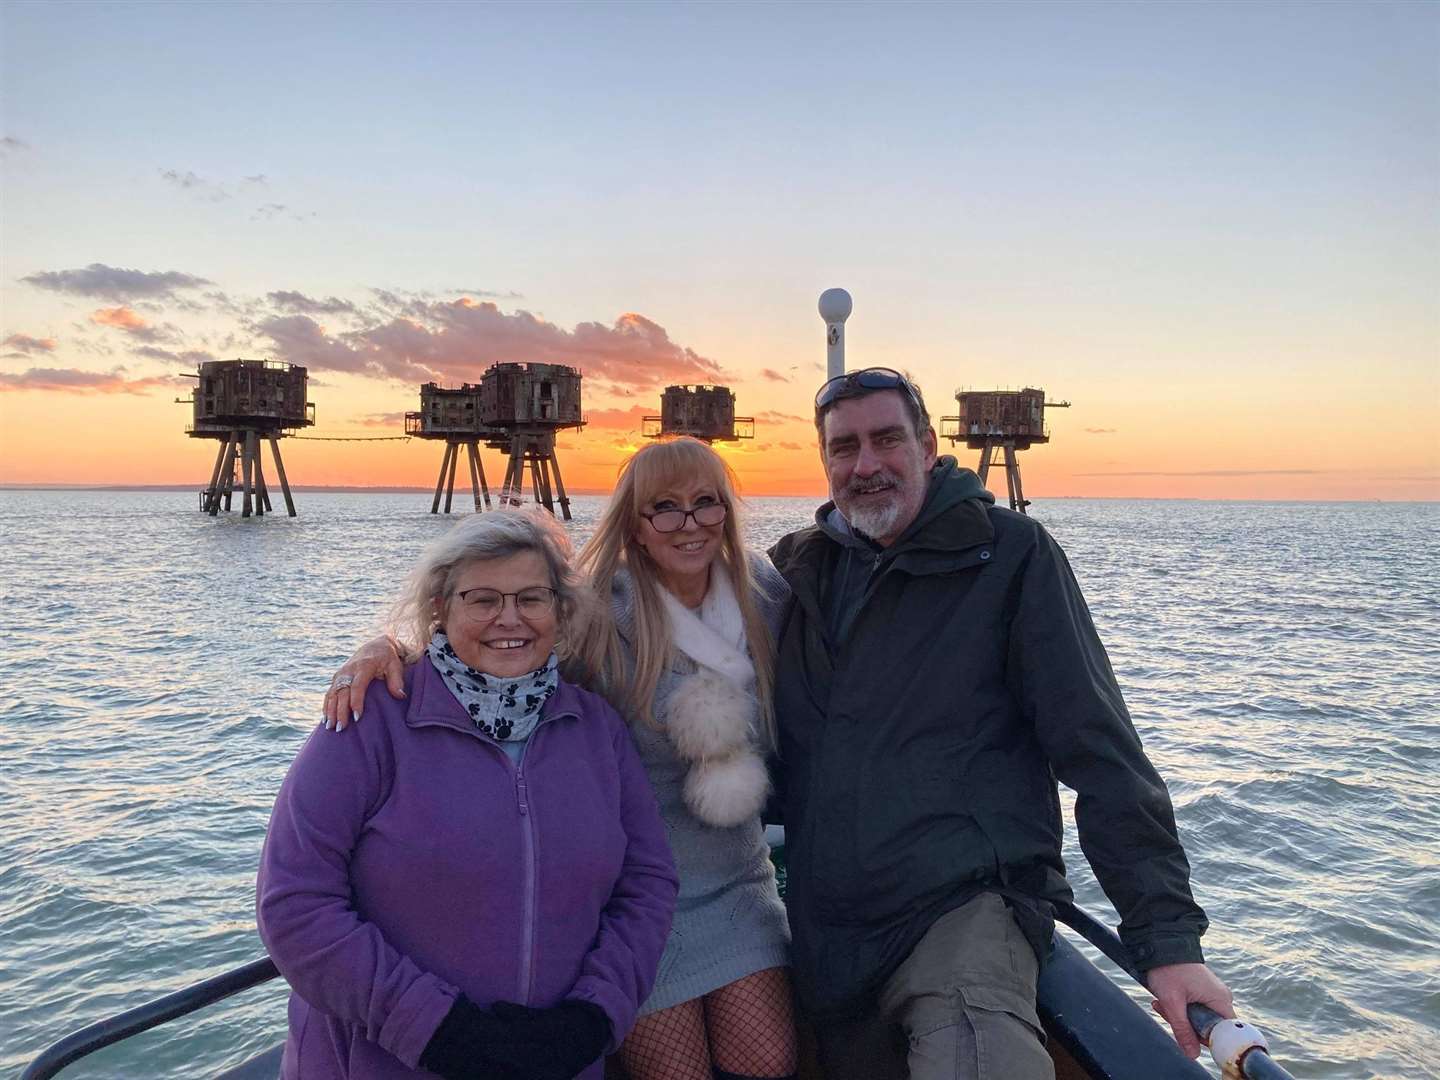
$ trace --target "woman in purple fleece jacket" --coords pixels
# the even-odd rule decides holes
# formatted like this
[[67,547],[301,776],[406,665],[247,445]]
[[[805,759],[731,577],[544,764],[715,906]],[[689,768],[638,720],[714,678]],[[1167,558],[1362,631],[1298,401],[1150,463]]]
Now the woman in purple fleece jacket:
[[656,801],[625,724],[604,700],[558,678],[554,647],[577,598],[564,532],[548,516],[506,511],[468,518],[426,549],[402,601],[419,656],[406,670],[406,700],[396,701],[378,685],[368,696],[367,722],[333,743],[323,727],[312,734],[282,785],[270,824],[258,880],[258,924],[268,950],[292,988],[283,1075],[288,1078],[440,1076],[453,1080],[564,1080],[602,1076],[601,1056],[622,1042],[651,988],[673,911],[678,884]]

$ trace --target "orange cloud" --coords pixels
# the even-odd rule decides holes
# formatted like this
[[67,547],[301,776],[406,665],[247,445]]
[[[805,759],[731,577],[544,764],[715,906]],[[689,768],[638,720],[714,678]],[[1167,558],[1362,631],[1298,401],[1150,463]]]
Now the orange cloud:
[[675,383],[721,382],[724,374],[719,364],[670,339],[664,327],[638,313],[625,312],[611,325],[583,321],[569,331],[522,309],[507,314],[491,302],[477,302],[467,297],[452,301],[408,300],[382,295],[379,299],[403,305],[389,310],[384,321],[334,335],[308,314],[274,315],[254,323],[253,330],[269,340],[277,358],[318,370],[344,371],[365,376],[419,382],[434,380],[444,382],[477,381],[494,362],[554,362],[578,367],[590,378],[620,387],[653,388]]
[[130,332],[143,331],[149,327],[149,323],[132,309],[122,305],[114,308],[101,308],[91,314],[90,321],[96,324],[110,326]]
[[37,338],[27,335],[18,333],[9,335],[1,344],[15,350],[14,355],[53,352],[57,346],[56,340],[52,338]]

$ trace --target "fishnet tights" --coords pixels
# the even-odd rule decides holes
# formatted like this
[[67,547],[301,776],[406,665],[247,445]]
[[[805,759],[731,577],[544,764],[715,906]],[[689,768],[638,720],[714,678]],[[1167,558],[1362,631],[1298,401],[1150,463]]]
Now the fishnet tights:
[[712,1080],[712,1067],[747,1077],[788,1077],[798,1069],[794,1013],[787,968],[771,968],[745,977],[697,999],[642,1017],[620,1048],[620,1058],[630,1080]]

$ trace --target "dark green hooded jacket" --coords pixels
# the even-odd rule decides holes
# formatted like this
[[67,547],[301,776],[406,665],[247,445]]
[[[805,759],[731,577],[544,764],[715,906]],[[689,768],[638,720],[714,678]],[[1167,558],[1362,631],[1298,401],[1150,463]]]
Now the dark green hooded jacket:
[[[985,888],[994,888],[1044,919],[1050,904],[1071,899],[1061,857],[1062,823],[1056,779],[1077,791],[1076,816],[1082,849],[1122,919],[1120,934],[1140,969],[1198,960],[1206,918],[1193,899],[1168,792],[1144,753],[1064,552],[1038,523],[996,506],[975,475],[947,457],[938,462],[917,521],[892,545],[881,550],[833,524],[833,503],[819,509],[816,525],[783,538],[770,553],[796,597],[780,635],[775,698],[781,741],[778,804],[786,826],[787,894],[797,988],[806,1007],[823,1016],[862,1010],[934,921]],[[845,641],[832,640],[836,614],[857,604]],[[831,592],[837,582],[850,582],[838,604]]]

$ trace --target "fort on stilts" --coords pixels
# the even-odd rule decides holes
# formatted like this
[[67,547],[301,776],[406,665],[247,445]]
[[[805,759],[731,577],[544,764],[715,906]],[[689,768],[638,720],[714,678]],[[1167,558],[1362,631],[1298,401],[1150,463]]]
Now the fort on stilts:
[[555,441],[559,430],[583,428],[581,401],[582,374],[578,369],[558,364],[534,363],[498,363],[489,368],[478,383],[447,390],[432,382],[421,386],[421,410],[405,414],[406,435],[447,442],[430,512],[438,514],[442,493],[445,498],[445,513],[451,512],[459,449],[465,447],[476,511],[490,507],[489,490],[479,452],[481,443],[509,457],[499,496],[500,505],[520,505],[524,500],[525,474],[528,466],[534,500],[553,514],[557,503],[564,520],[571,520],[570,503],[563,484]]
[[476,513],[491,506],[490,493],[479,451],[480,444],[503,435],[502,430],[490,428],[481,421],[481,384],[464,383],[457,388],[444,388],[433,382],[420,387],[420,411],[407,412],[404,419],[406,435],[427,440],[445,440],[445,446],[430,513],[438,513],[442,494],[445,499],[445,513],[451,513],[458,457],[461,447],[465,450]]
[[735,416],[735,395],[728,387],[717,385],[669,385],[662,395],[660,415],[642,417],[642,436],[653,438],[687,436],[709,443],[754,439],[754,418]]
[[942,417],[940,435],[955,444],[963,440],[969,449],[981,451],[977,471],[981,484],[987,483],[989,470],[998,459],[1003,460],[1010,508],[1023,514],[1030,503],[1024,496],[1017,453],[1037,443],[1048,443],[1050,436],[1044,413],[1045,408],[1069,408],[1070,402],[1047,402],[1042,389],[1025,388],[1020,390],[971,391],[962,389],[956,392],[959,415]]
[[238,471],[242,494],[242,517],[260,516],[273,509],[263,468],[260,439],[268,440],[289,517],[297,516],[278,442],[290,431],[315,424],[315,405],[309,402],[307,369],[298,365],[262,360],[240,359],[202,362],[197,373],[185,376],[198,380],[190,398],[176,400],[193,406],[193,419],[186,432],[190,437],[218,440],[219,446],[208,487],[200,493],[200,509],[214,517],[222,506],[230,512]]

